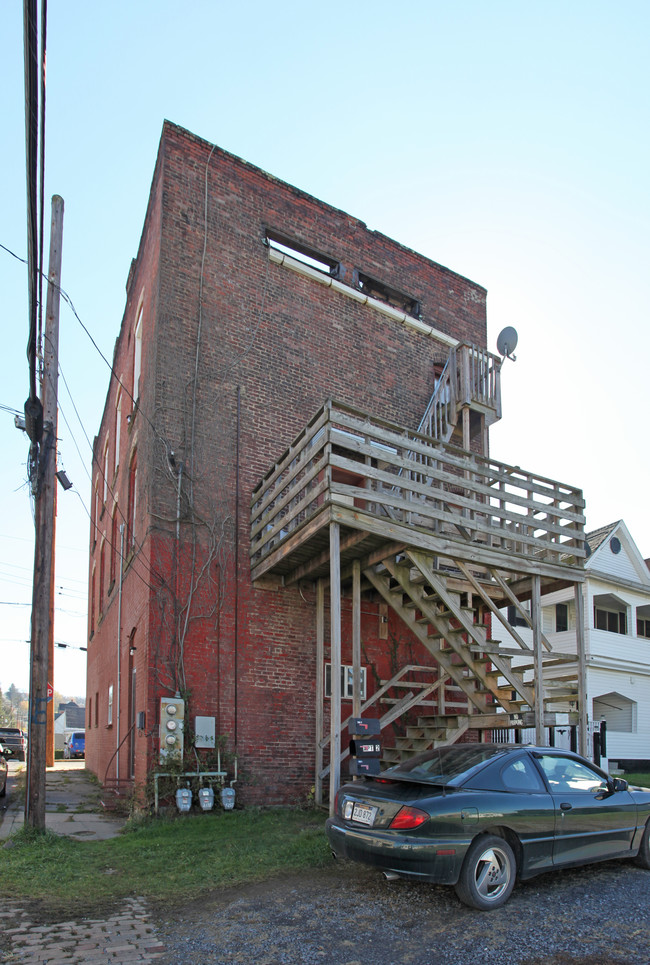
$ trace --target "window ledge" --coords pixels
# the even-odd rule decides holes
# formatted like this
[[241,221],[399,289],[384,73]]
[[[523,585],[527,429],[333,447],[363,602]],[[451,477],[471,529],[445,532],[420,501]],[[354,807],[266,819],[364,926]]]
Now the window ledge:
[[384,302],[366,295],[334,278],[279,251],[273,247],[269,247],[268,252],[270,261],[278,265],[282,265],[325,286],[329,287],[359,303],[366,305],[402,324],[432,337],[437,341],[452,347],[458,346],[458,340],[438,330],[422,321],[399,310]]

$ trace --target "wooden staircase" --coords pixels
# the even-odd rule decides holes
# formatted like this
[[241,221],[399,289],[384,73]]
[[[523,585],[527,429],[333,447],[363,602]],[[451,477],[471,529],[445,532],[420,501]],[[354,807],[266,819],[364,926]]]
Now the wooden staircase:
[[449,356],[436,381],[433,393],[419,426],[419,431],[445,443],[463,444],[463,431],[459,421],[463,408],[471,410],[474,431],[470,433],[470,437],[476,433],[483,421],[486,428],[501,418],[500,368],[501,359],[474,345],[461,343],[452,349]]
[[[525,645],[505,647],[498,641],[489,638],[489,624],[476,622],[479,613],[473,606],[462,605],[464,595],[449,586],[458,581],[435,568],[435,558],[419,550],[407,549],[396,556],[364,570],[365,578],[399,616],[432,656],[438,666],[440,685],[435,698],[444,711],[430,716],[419,716],[415,725],[408,725],[405,736],[397,738],[393,747],[385,749],[385,762],[395,763],[421,751],[455,742],[471,727],[482,730],[530,725],[535,705],[532,653]],[[547,651],[542,655],[544,714],[574,709],[577,698],[577,673],[574,657]],[[444,691],[450,684],[462,692],[461,704],[445,704]],[[409,679],[403,679],[400,685],[409,687]]]

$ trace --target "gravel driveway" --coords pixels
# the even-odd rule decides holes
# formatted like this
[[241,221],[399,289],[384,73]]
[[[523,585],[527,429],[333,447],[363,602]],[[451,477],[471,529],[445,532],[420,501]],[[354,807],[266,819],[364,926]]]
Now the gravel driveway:
[[451,888],[398,881],[388,884],[378,872],[348,863],[333,863],[320,872],[280,878],[253,886],[216,894],[166,914],[159,908],[155,916],[157,936],[167,950],[159,965],[335,965],[610,965],[650,965],[650,873],[622,861],[546,875],[517,886],[507,906],[486,914],[461,906]]

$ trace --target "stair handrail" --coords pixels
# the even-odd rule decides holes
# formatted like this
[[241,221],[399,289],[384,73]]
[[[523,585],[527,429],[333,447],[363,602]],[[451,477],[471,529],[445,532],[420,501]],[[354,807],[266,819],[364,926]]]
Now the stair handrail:
[[[438,439],[438,420],[435,418],[435,423],[432,427],[432,416],[437,411],[437,406],[441,401],[445,408],[445,422],[449,423],[448,414],[448,407],[455,404],[457,367],[456,348],[453,347],[437,380],[431,397],[418,427],[418,431]],[[440,431],[442,428],[442,417],[440,423]]]

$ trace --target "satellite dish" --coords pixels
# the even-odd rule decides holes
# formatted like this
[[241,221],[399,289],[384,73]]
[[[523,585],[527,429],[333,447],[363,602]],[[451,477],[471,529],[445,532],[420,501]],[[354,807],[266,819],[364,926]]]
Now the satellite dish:
[[517,345],[518,339],[517,331],[514,327],[508,326],[501,331],[497,339],[497,349],[502,356],[507,357],[513,361],[517,360],[513,353]]

